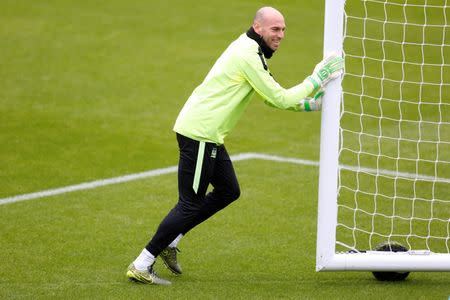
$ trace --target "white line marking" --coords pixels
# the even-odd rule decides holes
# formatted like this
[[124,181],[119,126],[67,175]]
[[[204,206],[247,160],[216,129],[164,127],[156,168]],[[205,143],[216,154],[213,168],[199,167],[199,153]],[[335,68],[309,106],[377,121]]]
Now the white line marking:
[[254,159],[258,159],[270,161],[284,162],[302,165],[311,166],[319,166],[319,162],[318,161],[314,161],[295,158],[284,157],[259,153],[246,153],[251,156],[250,158]]
[[[98,180],[69,186],[32,193],[13,196],[1,199],[0,200],[0,205],[53,196],[70,192],[97,188],[98,187],[131,181],[145,178],[154,177],[177,172],[177,166],[167,167],[128,175],[105,179]],[[231,156],[232,161],[240,161],[252,159],[257,159],[269,161],[283,162],[301,165],[312,166],[319,166],[319,162],[315,161],[271,155],[259,153],[243,153]],[[383,175],[407,178],[415,180],[425,180],[429,181],[433,180],[441,182],[450,183],[450,179],[446,178],[439,178],[417,174],[399,172],[395,172],[387,170],[380,170],[368,168],[343,165],[339,166],[344,169],[356,172],[365,172],[373,174]]]
[[19,195],[6,198],[0,199],[0,205],[4,204],[17,202],[52,196],[65,193],[82,190],[93,189],[98,187],[103,186],[126,182],[130,181],[149,177],[153,177],[176,172],[177,170],[176,166],[159,169],[138,173],[117,177],[107,179],[103,179],[64,187],[60,188],[53,189],[27,194]]

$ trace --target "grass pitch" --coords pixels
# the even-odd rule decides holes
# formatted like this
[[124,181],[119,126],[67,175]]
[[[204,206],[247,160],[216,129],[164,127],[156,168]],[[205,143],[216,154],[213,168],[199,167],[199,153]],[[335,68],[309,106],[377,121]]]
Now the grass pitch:
[[[0,114],[1,198],[174,165],[177,161],[176,141],[171,129],[177,114],[192,90],[201,81],[215,59],[231,41],[249,27],[255,10],[266,3],[259,1],[196,1],[195,5],[185,1],[5,1],[0,2]],[[194,230],[182,240],[180,260],[185,274],[175,278],[158,263],[157,271],[174,282],[172,287],[157,287],[129,283],[125,277],[125,269],[147,242],[161,219],[176,202],[176,178],[174,174],[46,198],[0,206],[0,299],[94,298],[133,299],[320,299],[401,298],[446,299],[450,293],[448,273],[414,273],[403,283],[379,283],[368,273],[314,273],[318,168],[248,159],[235,164],[243,195],[237,202]],[[265,107],[256,96],[243,118],[226,142],[229,153],[260,152],[318,160],[320,114],[296,114]],[[318,1],[272,1],[285,15],[288,28],[283,46],[270,62],[272,72],[280,83],[287,87],[302,80],[320,59],[322,45],[323,3]]]

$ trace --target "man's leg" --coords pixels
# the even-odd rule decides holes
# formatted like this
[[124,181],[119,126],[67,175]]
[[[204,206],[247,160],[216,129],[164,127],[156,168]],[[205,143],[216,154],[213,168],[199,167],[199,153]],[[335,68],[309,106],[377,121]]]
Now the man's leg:
[[211,183],[214,187],[213,191],[207,194],[204,201],[205,204],[202,206],[200,211],[190,224],[186,227],[185,231],[180,232],[184,235],[190,230],[230,204],[239,198],[240,194],[240,189],[238,181],[230,158],[224,145],[217,147],[217,155],[213,172]]
[[213,144],[203,143],[195,141],[177,134],[177,137],[180,149],[180,155],[178,175],[179,201],[175,206],[162,221],[159,226],[156,233],[137,259],[133,263],[143,268],[152,263],[155,259],[180,233],[186,231],[186,229],[198,215],[204,205],[205,195],[213,173],[214,165],[214,159],[212,159],[210,154]]
[[229,156],[224,146],[218,147],[214,145],[211,151],[211,156],[216,156],[211,182],[215,189],[207,195],[204,200],[204,204],[198,214],[189,225],[185,226],[185,228],[168,247],[163,250],[160,255],[166,267],[176,274],[181,274],[182,272],[181,268],[177,260],[177,252],[179,251],[176,245],[181,237],[191,229],[204,221],[220,210],[222,209],[238,198],[240,194],[240,188]]
[[211,157],[212,144],[206,143],[200,143],[180,135],[176,135],[179,141],[180,151],[180,158],[178,172],[178,178],[179,200],[175,206],[163,220],[159,226],[153,238],[145,248],[156,257],[181,233],[185,232],[190,225],[198,216],[205,204],[205,195],[209,184],[214,173],[214,165],[215,159]]

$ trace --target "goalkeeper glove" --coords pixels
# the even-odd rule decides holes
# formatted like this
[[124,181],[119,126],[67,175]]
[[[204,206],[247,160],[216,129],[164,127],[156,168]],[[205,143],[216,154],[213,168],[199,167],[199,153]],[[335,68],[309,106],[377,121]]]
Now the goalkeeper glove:
[[306,112],[313,111],[320,111],[321,109],[322,95],[323,97],[324,92],[323,90],[319,90],[314,96],[313,98],[309,97],[302,99],[299,104],[300,104],[300,109],[303,111],[308,111]]
[[333,53],[329,56],[324,59],[318,64],[316,66],[314,70],[312,75],[307,78],[313,85],[315,89],[322,87],[328,83],[329,81],[338,77],[342,74],[343,70],[344,62],[343,58]]

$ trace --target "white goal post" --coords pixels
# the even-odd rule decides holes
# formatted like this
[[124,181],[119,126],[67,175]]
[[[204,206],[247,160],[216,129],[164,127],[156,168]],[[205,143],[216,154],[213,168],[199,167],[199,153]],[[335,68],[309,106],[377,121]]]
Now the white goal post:
[[[340,79],[333,81],[327,86],[322,107],[316,266],[316,271],[334,271],[343,270],[368,271],[450,271],[450,0],[356,0],[325,0],[324,56],[332,52],[342,53],[346,60],[344,76]],[[374,251],[381,242],[397,242],[408,248],[406,252]]]

